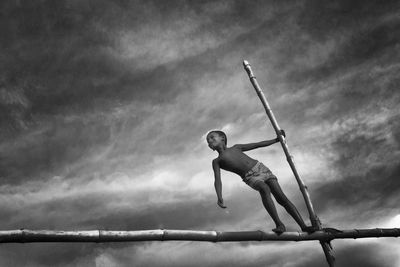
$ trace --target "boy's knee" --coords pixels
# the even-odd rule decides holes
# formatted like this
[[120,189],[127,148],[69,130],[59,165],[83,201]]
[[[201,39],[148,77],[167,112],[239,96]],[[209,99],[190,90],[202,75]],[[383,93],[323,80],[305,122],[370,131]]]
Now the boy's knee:
[[278,198],[275,197],[276,200],[278,204],[283,205],[286,203],[286,200],[280,197]]
[[283,205],[284,205],[290,202],[288,198],[285,196],[278,196],[280,197],[275,197],[276,200],[278,204]]

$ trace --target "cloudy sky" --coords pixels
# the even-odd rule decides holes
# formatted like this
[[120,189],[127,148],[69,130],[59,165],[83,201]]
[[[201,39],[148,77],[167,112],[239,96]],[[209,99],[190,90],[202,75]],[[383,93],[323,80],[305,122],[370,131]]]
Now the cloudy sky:
[[[250,62],[281,127],[286,130],[288,143],[301,176],[308,187],[316,211],[324,226],[344,229],[386,227],[400,227],[400,108],[400,5],[398,1],[196,1],[59,0],[8,0],[0,2],[0,230],[20,228],[70,230],[103,229],[115,230],[178,229],[232,231],[249,230],[270,230],[274,224],[263,208],[258,193],[243,183],[238,176],[222,172],[223,194],[228,210],[217,208],[211,163],[216,154],[207,147],[204,137],[209,129],[224,129],[230,145],[275,138],[275,134],[242,66],[244,58]],[[326,266],[319,242],[282,243],[258,243],[145,242],[117,244],[2,244],[0,252],[0,266]],[[392,238],[333,241],[338,266],[400,267],[400,240]],[[278,177],[283,189],[308,222],[306,207],[280,145],[249,151],[251,156],[265,163]],[[289,230],[300,230],[293,220],[278,206],[279,213]]]

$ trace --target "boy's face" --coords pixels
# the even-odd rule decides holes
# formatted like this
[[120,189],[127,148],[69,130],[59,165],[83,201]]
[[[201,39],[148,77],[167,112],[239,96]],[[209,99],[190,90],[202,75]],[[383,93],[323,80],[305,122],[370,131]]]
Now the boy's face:
[[207,142],[209,147],[213,150],[214,150],[218,147],[224,145],[225,143],[224,137],[223,137],[218,134],[214,132],[211,132],[207,137]]

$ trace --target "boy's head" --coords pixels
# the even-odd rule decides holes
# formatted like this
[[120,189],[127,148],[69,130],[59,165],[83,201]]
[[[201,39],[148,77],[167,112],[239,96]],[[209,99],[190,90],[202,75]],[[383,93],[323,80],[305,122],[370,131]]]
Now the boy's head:
[[227,138],[226,134],[222,131],[218,130],[215,130],[211,131],[207,134],[206,139],[208,144],[211,149],[215,150],[216,147],[221,143],[225,145],[226,147],[227,143]]

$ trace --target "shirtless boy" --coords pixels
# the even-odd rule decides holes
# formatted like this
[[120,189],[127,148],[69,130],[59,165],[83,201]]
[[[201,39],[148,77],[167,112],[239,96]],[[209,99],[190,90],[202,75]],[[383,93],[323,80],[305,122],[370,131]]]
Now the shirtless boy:
[[[313,226],[307,226],[294,205],[286,196],[282,191],[275,175],[263,164],[243,153],[245,151],[268,146],[273,144],[279,142],[278,138],[255,143],[243,144],[237,144],[231,147],[227,147],[227,138],[225,133],[221,131],[210,131],[207,135],[206,139],[209,147],[213,150],[218,152],[219,156],[212,161],[212,165],[214,173],[215,180],[214,184],[218,200],[217,203],[221,208],[226,208],[222,196],[222,186],[220,174],[220,168],[238,174],[243,180],[248,185],[259,192],[261,196],[263,205],[276,224],[276,228],[272,229],[275,233],[280,234],[287,230],[279,217],[274,203],[271,197],[271,192],[277,202],[285,208],[287,212],[291,215],[304,232],[314,232]],[[285,135],[283,130],[281,134]]]

